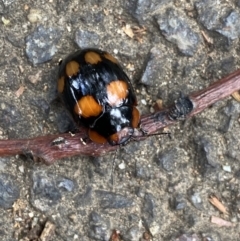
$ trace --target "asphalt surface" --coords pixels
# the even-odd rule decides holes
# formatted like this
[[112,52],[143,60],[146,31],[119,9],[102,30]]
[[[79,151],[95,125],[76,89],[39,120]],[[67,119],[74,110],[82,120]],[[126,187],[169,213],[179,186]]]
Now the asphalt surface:
[[[214,241],[227,240],[240,241],[239,223],[240,215],[240,158],[239,103],[230,96],[194,117],[170,127],[167,131],[171,133],[171,139],[166,135],[153,136],[141,142],[132,142],[113,153],[97,158],[79,156],[72,158],[59,160],[52,167],[33,161],[30,156],[15,156],[0,158],[0,235],[2,241],[25,240],[80,240],[109,240],[115,229],[121,233],[110,240],[128,241],[147,240],[210,240]],[[142,114],[153,112],[156,100],[162,100],[164,106],[168,106],[181,95],[185,95],[203,88],[239,68],[240,1],[199,1],[119,0],[61,1],[57,0],[41,1],[1,0],[0,5],[1,20],[0,25],[0,139],[27,138],[69,131],[73,124],[70,117],[57,99],[56,86],[59,59],[80,48],[95,47],[109,52],[117,58],[132,81],[138,100],[138,107]],[[208,201],[212,194],[227,208],[227,213],[222,213]],[[228,222],[221,226],[212,222],[213,217],[218,217]],[[55,230],[52,234],[42,234],[48,223]]]

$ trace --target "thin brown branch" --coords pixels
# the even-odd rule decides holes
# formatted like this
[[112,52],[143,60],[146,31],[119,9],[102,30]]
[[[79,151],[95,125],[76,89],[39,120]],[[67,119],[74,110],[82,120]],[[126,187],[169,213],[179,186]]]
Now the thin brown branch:
[[[199,91],[193,93],[189,95],[189,99],[193,105],[193,109],[187,116],[188,118],[193,116],[197,114],[218,101],[225,98],[229,96],[234,92],[240,90],[240,69],[233,73],[215,82],[208,87]],[[148,130],[148,134],[154,134],[160,129],[170,125],[176,123],[176,120],[169,120],[168,114],[171,109],[171,107],[161,111],[159,111],[154,114],[150,114],[142,117],[141,120],[143,130]],[[163,118],[158,121],[152,121],[152,117],[157,115]]]
[[82,139],[87,137],[86,131],[83,130],[73,135],[69,133],[59,134],[44,136],[37,137],[29,139],[9,140],[0,140],[0,156],[5,156],[21,154],[30,154],[35,157],[42,159],[48,166],[53,163],[57,160],[65,157],[69,157],[79,155],[83,155],[96,156],[103,155],[108,152],[117,148],[108,144],[100,145],[89,140],[86,142]]
[[[87,137],[86,131],[83,128],[79,133],[72,135],[68,133],[38,137],[29,139],[11,140],[0,140],[0,156],[5,156],[21,154],[29,154],[42,159],[49,165],[62,158],[80,155],[96,156],[103,155],[111,151],[115,150],[118,146],[111,146],[108,144],[101,145],[91,142]],[[161,129],[177,122],[182,119],[188,118],[202,111],[216,102],[231,95],[234,92],[240,90],[240,70],[238,70],[222,79],[214,83],[205,89],[196,92],[191,94],[187,97],[181,98],[175,102],[173,106],[149,115],[142,116],[141,121],[141,129],[137,129],[134,134],[134,140],[140,140],[144,139],[149,135],[156,133]],[[147,135],[145,132],[147,129]]]

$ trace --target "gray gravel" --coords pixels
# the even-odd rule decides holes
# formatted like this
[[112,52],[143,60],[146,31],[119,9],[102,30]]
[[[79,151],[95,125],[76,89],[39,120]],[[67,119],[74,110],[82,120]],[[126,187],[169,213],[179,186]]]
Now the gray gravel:
[[[55,235],[50,239],[59,241],[74,240],[92,240],[107,241],[115,228],[120,231],[121,239],[125,241],[154,240],[188,241],[199,240],[217,241],[224,240],[235,241],[240,240],[239,226],[240,214],[240,138],[239,123],[240,104],[230,97],[219,102],[195,117],[170,128],[171,138],[166,135],[154,136],[142,142],[133,142],[103,157],[95,158],[81,156],[60,160],[51,167],[32,161],[30,157],[16,156],[0,159],[0,236],[2,241],[20,240],[24,241],[37,240],[46,222],[50,220],[56,227]],[[62,132],[74,129],[74,125],[59,102],[56,98],[56,80],[58,60],[79,48],[94,47],[106,50],[119,59],[131,79],[136,92],[141,113],[150,113],[157,99],[162,99],[165,106],[169,105],[181,94],[187,94],[205,87],[214,81],[239,68],[240,58],[239,38],[240,34],[240,1],[210,0],[169,1],[163,0],[118,0],[114,1],[100,0],[64,1],[56,0],[42,1],[2,0],[0,4],[1,21],[0,26],[0,70],[0,138],[26,138]],[[215,194],[228,209],[228,214],[223,214],[210,204],[208,199],[211,194]],[[232,227],[220,227],[210,222],[211,215],[232,222]],[[23,93],[19,96],[15,93],[21,86],[25,87]],[[129,26],[133,28],[133,32],[126,32]]]

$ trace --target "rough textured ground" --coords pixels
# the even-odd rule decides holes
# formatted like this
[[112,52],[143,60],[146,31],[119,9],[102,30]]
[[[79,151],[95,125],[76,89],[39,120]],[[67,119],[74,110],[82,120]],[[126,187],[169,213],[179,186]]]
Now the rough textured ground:
[[[240,103],[229,97],[193,118],[170,128],[172,138],[157,136],[138,143],[132,143],[122,148],[115,154],[110,154],[100,158],[82,157],[61,160],[49,167],[25,157],[14,156],[7,158],[0,158],[0,235],[2,241],[23,240],[38,240],[47,220],[55,225],[56,231],[50,240],[108,240],[114,229],[119,230],[123,241],[146,240],[207,240],[211,241],[230,240],[240,240],[239,224],[240,214],[240,189],[239,185],[240,173],[240,137],[239,124]],[[240,1],[208,0],[171,1],[161,0],[118,0],[114,1],[102,0],[64,0],[33,1],[1,0],[0,5],[1,20],[0,27],[0,133],[1,139],[33,137],[67,130],[70,124],[68,116],[58,102],[53,101],[56,97],[56,77],[58,60],[79,48],[96,47],[106,50],[116,56],[121,62],[130,78],[136,91],[141,113],[150,113],[156,100],[162,99],[164,105],[168,105],[182,93],[186,94],[205,87],[214,81],[239,68]],[[208,198],[214,193],[228,209],[228,214],[223,214],[210,204]],[[232,223],[231,227],[220,227],[210,221],[212,216],[220,217]],[[116,163],[113,174],[114,184],[111,180],[113,159]]]

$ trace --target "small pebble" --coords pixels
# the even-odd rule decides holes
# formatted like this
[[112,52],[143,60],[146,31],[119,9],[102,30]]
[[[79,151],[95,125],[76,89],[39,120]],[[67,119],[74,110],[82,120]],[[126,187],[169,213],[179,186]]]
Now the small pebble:
[[155,222],[153,222],[149,228],[149,230],[153,236],[157,235],[159,233],[160,229],[160,225]]
[[57,44],[61,37],[62,30],[60,30],[60,28],[49,27],[47,28],[40,25],[30,34],[25,38],[26,46],[25,50],[28,58],[30,62],[32,62],[34,65],[43,63],[48,61],[51,60],[57,51]]
[[155,111],[153,107],[150,107],[150,113],[154,113]]
[[38,217],[34,217],[32,223],[32,227],[36,226],[37,225],[39,220]]
[[193,193],[190,198],[192,203],[197,209],[201,210],[202,208],[202,200],[199,194],[200,193]]
[[119,169],[123,170],[124,168],[125,170],[126,166],[124,162],[123,161],[120,165],[119,163]]
[[29,21],[29,22],[34,23],[41,21],[42,18],[41,11],[37,9],[31,9],[27,17]]
[[79,240],[79,237],[76,233],[73,238],[75,240]]
[[147,103],[145,99],[141,99],[141,103],[144,105],[147,105]]
[[24,166],[22,165],[20,166],[19,167],[19,171],[22,173],[24,173]]
[[10,24],[10,20],[6,19],[7,18],[2,17],[2,21],[5,26]]
[[42,72],[40,71],[37,72],[37,73],[33,75],[29,75],[28,78],[29,81],[33,84],[35,84],[40,80]]
[[79,29],[75,32],[75,41],[77,45],[81,48],[93,47],[97,47],[99,43],[100,39],[99,35],[96,32],[90,31]]
[[17,222],[22,222],[24,220],[20,217],[16,217],[14,220]]
[[227,165],[224,165],[223,168],[223,170],[227,172],[231,172],[231,166]]

